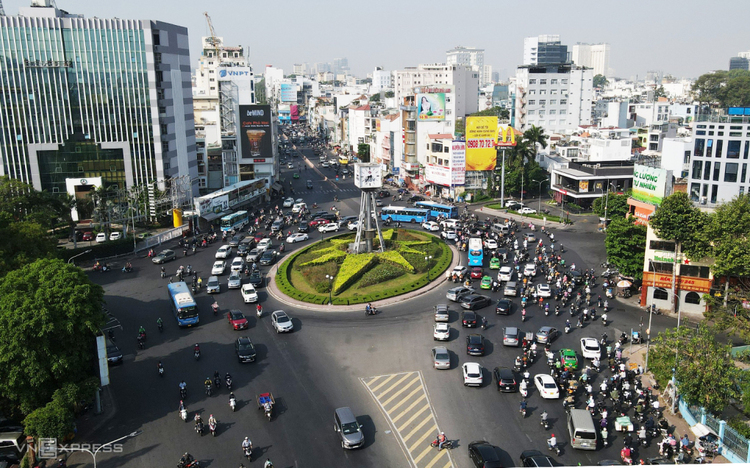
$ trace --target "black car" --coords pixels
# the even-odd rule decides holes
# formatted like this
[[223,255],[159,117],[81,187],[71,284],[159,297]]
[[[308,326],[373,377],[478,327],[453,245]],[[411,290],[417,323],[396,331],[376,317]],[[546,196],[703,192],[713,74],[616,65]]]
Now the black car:
[[377,193],[377,198],[383,198],[390,197],[391,195],[389,191],[385,190],[382,190]]
[[505,299],[498,299],[496,306],[496,314],[509,315],[512,311],[512,301]]
[[228,243],[230,247],[238,247],[239,243],[247,236],[243,234],[237,234],[231,238]]
[[158,253],[151,261],[155,264],[160,264],[176,259],[176,255],[174,251],[170,250],[165,250]]
[[257,288],[263,286],[264,284],[264,279],[260,271],[253,271],[250,275],[248,282]]
[[493,370],[493,376],[497,386],[498,391],[505,392],[517,392],[517,383],[515,379],[515,375],[513,374],[512,370],[506,367],[495,367]]
[[243,363],[248,362],[254,362],[256,358],[256,351],[254,345],[249,337],[238,337],[235,343],[235,348],[239,362]]
[[303,233],[308,233],[309,231],[309,226],[307,221],[305,220],[303,220],[299,222],[298,228],[298,232]]
[[555,466],[555,465],[552,459],[541,452],[537,450],[526,450],[521,453],[520,458],[523,467],[551,467]]
[[311,180],[307,180],[306,183],[306,188],[309,189],[313,189],[313,184]]
[[467,295],[461,298],[461,307],[465,309],[473,310],[485,307],[491,304],[491,300],[489,297],[475,294]]
[[493,446],[486,441],[473,441],[468,446],[469,459],[473,462],[473,466],[477,468],[503,468],[500,459],[494,446]]
[[117,346],[113,343],[107,342],[107,358],[108,364],[113,365],[121,364],[123,361],[123,354]]
[[467,351],[468,355],[476,356],[480,356],[484,355],[485,349],[485,341],[484,337],[480,334],[471,334],[466,337]]
[[462,326],[470,328],[476,327],[478,322],[478,318],[476,313],[472,311],[463,311],[461,318]]
[[418,195],[412,195],[408,200],[408,202],[415,203],[419,201],[423,201],[426,199],[422,196]]
[[328,212],[326,211],[318,211],[312,214],[311,214],[310,218],[313,219],[321,217],[323,215],[328,214]]
[[332,222],[337,220],[337,216],[334,214],[327,213],[319,216],[319,218],[324,219],[325,219]]
[[260,265],[272,265],[275,261],[277,257],[277,253],[276,251],[271,249],[272,250],[266,250],[262,255],[259,261]]
[[249,244],[243,242],[238,245],[237,250],[237,255],[240,256],[245,256],[249,250]]

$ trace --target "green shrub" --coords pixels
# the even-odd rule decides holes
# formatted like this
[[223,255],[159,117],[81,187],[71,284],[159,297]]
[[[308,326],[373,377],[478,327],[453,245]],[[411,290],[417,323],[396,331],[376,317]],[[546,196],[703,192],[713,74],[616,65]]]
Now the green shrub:
[[338,274],[335,279],[333,289],[335,293],[342,291],[360,278],[370,267],[374,262],[376,258],[375,253],[364,253],[356,255],[348,255],[342,264]]
[[425,255],[422,251],[418,254],[406,252],[401,255],[414,267],[416,272],[422,273],[427,270],[427,263],[424,259]]
[[[318,257],[306,262],[299,265],[299,267],[312,266],[326,263],[333,260],[335,261],[342,260],[347,254],[339,250],[334,250],[324,254]],[[317,251],[314,253],[318,253],[321,251]]]
[[378,255],[378,260],[382,262],[387,262],[405,269],[410,272],[414,272],[414,268],[398,251],[388,251]]
[[394,229],[388,229],[386,230],[381,232],[382,235],[384,240],[387,241],[392,240],[392,239],[394,235]]
[[384,282],[404,275],[405,271],[402,267],[387,263],[381,263],[365,273],[359,283],[359,287],[365,287]]

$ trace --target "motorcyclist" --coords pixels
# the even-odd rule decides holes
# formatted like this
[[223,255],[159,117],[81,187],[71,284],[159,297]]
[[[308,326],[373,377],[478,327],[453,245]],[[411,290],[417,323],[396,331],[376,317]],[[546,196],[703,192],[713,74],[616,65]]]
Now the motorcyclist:
[[547,441],[548,446],[550,449],[554,449],[556,447],[557,443],[556,438],[554,434],[551,434],[550,440],[549,438]]
[[212,382],[210,378],[208,377],[207,376],[204,382],[204,386],[208,388],[210,388],[212,384]]
[[202,419],[199,413],[196,413],[194,417],[194,422],[196,427],[203,424]]
[[248,437],[245,437],[242,443],[242,447],[243,451],[247,450],[248,449],[252,450],[253,446],[252,447],[252,443]]
[[157,320],[157,327],[160,329],[164,328],[163,327],[163,320],[159,317]]
[[145,328],[141,325],[139,328],[138,333],[140,335],[144,335],[145,337]]
[[541,412],[541,419],[542,423],[546,422],[548,417],[548,413],[545,411],[544,410],[542,414]]
[[179,387],[181,391],[186,391],[187,383],[183,380],[184,381],[180,382]]
[[257,304],[256,309],[257,314],[260,315],[262,312],[262,308],[261,304]]
[[442,449],[444,444],[447,442],[447,438],[444,432],[441,432],[438,437],[438,449],[440,450]]
[[527,407],[527,403],[525,398],[521,400],[520,405],[520,410],[521,412],[525,412]]
[[270,459],[267,459],[264,464],[264,468],[273,468],[273,465]]
[[208,422],[210,426],[212,425],[215,427],[217,424],[217,422],[212,413],[209,418]]
[[194,353],[200,353],[200,349],[199,344],[196,343],[194,346]]
[[195,460],[193,456],[187,452],[185,452],[185,454],[181,457],[180,462],[181,466],[185,467],[191,463]]

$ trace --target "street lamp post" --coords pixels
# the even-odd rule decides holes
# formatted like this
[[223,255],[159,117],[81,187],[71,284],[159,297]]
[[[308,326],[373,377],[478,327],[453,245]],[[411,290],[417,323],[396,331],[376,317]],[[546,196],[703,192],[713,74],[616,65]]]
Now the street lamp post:
[[329,283],[329,305],[332,305],[332,282],[334,278],[334,276],[332,275],[325,275],[326,279],[328,279]]
[[531,182],[535,182],[539,184],[539,192],[538,213],[541,213],[541,185],[545,182],[549,181],[549,178],[539,181],[534,180],[534,181]]
[[96,458],[100,450],[106,447],[125,439],[135,437],[141,434],[144,431],[138,430],[119,438],[98,446],[93,451],[87,448],[76,446],[78,447],[62,447],[57,449],[67,452],[71,452],[75,451],[86,452],[92,455],[94,468],[96,468],[97,464]]
[[84,255],[91,252],[93,250],[89,249],[81,253],[75,255],[70,258],[67,263],[70,264],[71,264],[73,259],[80,256]]
[[607,223],[608,223],[607,219],[608,207],[608,201],[609,189],[612,184],[613,183],[608,180],[606,196],[605,201],[605,206],[604,227],[604,231],[606,231]]
[[428,283],[430,280],[429,274],[430,270],[429,261],[434,257],[432,256],[425,256],[425,260],[427,264],[427,277]]

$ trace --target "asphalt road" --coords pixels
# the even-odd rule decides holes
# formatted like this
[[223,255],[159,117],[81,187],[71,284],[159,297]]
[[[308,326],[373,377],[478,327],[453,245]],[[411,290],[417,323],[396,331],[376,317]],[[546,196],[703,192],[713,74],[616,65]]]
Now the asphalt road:
[[[563,328],[567,315],[545,317],[538,307],[529,308],[527,322],[522,324],[518,309],[511,316],[495,316],[493,307],[478,312],[488,314],[490,327],[482,332],[490,343],[485,357],[468,357],[463,349],[466,332],[458,323],[459,309],[454,303],[451,316],[452,338],[447,344],[452,353],[451,370],[432,369],[432,305],[445,301],[444,292],[454,285],[448,282],[425,295],[384,308],[379,316],[365,317],[361,312],[331,313],[292,309],[268,297],[263,287],[259,291],[266,316],[256,320],[253,305],[243,305],[239,291],[226,291],[226,275],[222,276],[222,293],[209,298],[203,291],[196,296],[201,312],[201,325],[192,329],[178,329],[169,309],[165,280],[159,278],[159,268],[146,259],[134,259],[134,273],[91,274],[93,279],[105,287],[108,309],[122,322],[124,330],[116,333],[117,343],[126,355],[126,363],[111,370],[111,389],[116,407],[115,415],[98,430],[92,442],[105,442],[140,428],[143,434],[125,443],[123,453],[99,455],[99,467],[154,467],[176,463],[182,453],[189,451],[207,467],[238,466],[242,461],[241,441],[248,435],[256,447],[251,466],[270,458],[277,467],[471,466],[466,447],[473,440],[484,439],[498,446],[505,466],[517,464],[521,450],[544,449],[548,435],[539,424],[539,414],[546,408],[564,452],[556,459],[564,465],[595,464],[602,459],[619,459],[620,437],[610,430],[611,448],[594,452],[573,451],[568,444],[561,401],[543,401],[532,387],[527,418],[522,419],[518,409],[520,394],[498,394],[489,382],[491,369],[498,365],[511,366],[518,350],[502,346],[502,326],[519,326],[525,331],[535,331],[544,324]],[[310,207],[316,201],[321,209],[329,209],[335,194],[342,198],[336,205],[343,215],[354,215],[360,199],[350,177],[335,183],[333,170],[321,168],[309,149],[307,152],[314,166],[300,172],[300,180],[290,178],[295,169],[283,172]],[[597,267],[604,258],[603,236],[582,225],[555,234],[568,250],[565,259],[581,268]],[[334,408],[351,406],[367,437],[364,449],[342,451],[332,429]],[[187,406],[191,417],[199,411],[206,421],[212,413],[219,421],[218,436],[197,436],[191,424],[178,418],[179,380],[188,382]],[[232,414],[228,404],[228,392],[223,388],[210,397],[204,396],[202,382],[215,371],[232,373],[239,408]],[[637,328],[643,312],[616,304],[606,331],[612,339],[615,329]],[[194,255],[166,264],[169,272],[189,262],[206,279],[218,244],[213,244]],[[552,350],[568,347],[580,351],[579,339],[584,336],[599,337],[606,329],[598,322],[557,338]],[[234,332],[223,316],[214,317],[209,308],[215,298],[225,313],[228,309],[244,310],[251,324],[245,332]],[[258,362],[240,365],[234,355],[233,340],[242,335],[250,336],[258,349]],[[485,369],[485,384],[480,388],[465,388],[461,381],[461,363],[478,361]],[[296,326],[292,334],[278,335],[271,329],[269,311],[285,308]],[[257,393],[272,391],[278,403],[273,420],[267,421],[254,403]],[[449,456],[427,448],[438,428],[458,443]],[[135,336],[139,325],[147,328],[147,349],[137,351]],[[654,332],[673,325],[673,319],[654,317]],[[89,458],[79,454],[71,458],[71,466],[91,466]],[[549,370],[542,359],[531,367],[531,375]],[[165,332],[159,334],[154,323],[159,316],[165,320]],[[192,344],[200,342],[202,357],[195,362]],[[155,368],[161,360],[167,373],[160,379]],[[314,190],[305,190],[305,179],[314,180]],[[654,447],[637,457],[654,456]],[[314,231],[309,242],[318,241],[320,234]],[[489,293],[495,300],[502,294]]]

